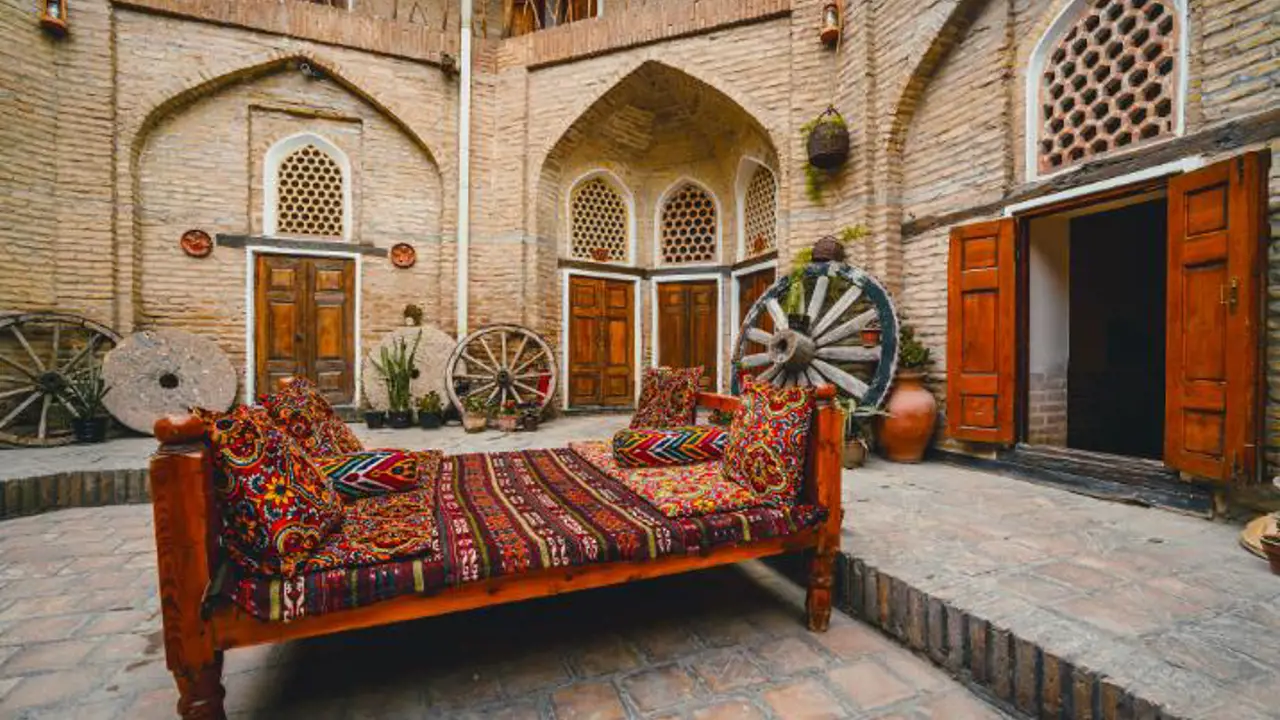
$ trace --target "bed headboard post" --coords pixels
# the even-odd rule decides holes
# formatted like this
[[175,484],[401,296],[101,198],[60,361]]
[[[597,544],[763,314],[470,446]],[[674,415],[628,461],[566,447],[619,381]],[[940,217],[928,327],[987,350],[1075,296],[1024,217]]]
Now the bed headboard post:
[[217,561],[217,530],[211,453],[204,441],[204,424],[193,416],[162,417],[155,425],[155,434],[161,445],[150,461],[150,478],[157,557],[157,568],[167,666],[174,674],[180,690],[179,712],[185,717],[199,717],[214,704],[221,708],[219,690],[209,686],[211,677],[220,676],[221,653],[217,651],[211,626],[202,615],[202,602]]

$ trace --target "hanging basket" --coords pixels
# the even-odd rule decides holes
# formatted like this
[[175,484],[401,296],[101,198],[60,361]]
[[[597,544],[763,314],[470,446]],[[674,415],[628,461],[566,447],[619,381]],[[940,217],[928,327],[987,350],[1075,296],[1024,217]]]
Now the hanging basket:
[[809,133],[807,140],[807,151],[810,164],[823,170],[833,170],[843,165],[848,158],[850,147],[850,139],[848,129],[842,116],[833,106],[829,106],[819,117]]

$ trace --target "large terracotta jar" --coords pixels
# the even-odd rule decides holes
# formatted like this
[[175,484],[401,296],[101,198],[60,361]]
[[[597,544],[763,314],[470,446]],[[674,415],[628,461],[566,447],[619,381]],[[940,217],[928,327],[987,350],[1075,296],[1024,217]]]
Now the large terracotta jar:
[[878,436],[881,452],[885,458],[895,462],[916,463],[921,461],[933,435],[937,414],[937,401],[931,392],[923,385],[924,373],[913,370],[901,370],[896,374],[894,386],[884,407],[889,416],[880,418]]

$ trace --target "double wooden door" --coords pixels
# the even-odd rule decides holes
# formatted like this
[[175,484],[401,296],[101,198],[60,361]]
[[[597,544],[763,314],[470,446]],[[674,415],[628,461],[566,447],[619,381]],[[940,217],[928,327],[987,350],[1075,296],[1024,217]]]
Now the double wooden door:
[[569,276],[568,380],[569,404],[575,407],[625,407],[633,404],[635,385],[635,282],[579,276]]
[[[739,316],[735,319],[739,327],[745,322],[747,315],[756,301],[763,296],[776,280],[776,270],[772,268],[767,268],[759,271],[741,276],[737,279]],[[766,331],[773,330],[772,317],[766,314],[760,327]]]
[[350,404],[354,398],[355,318],[355,262],[347,259],[263,254],[257,257],[255,273],[255,344],[256,387],[259,392],[272,392],[284,378],[298,376],[310,378],[332,404]]
[[718,338],[719,294],[717,280],[706,281],[657,283],[658,344],[657,352],[659,365],[681,368],[702,366],[704,370],[700,386],[705,390],[713,390],[716,384],[718,363]]

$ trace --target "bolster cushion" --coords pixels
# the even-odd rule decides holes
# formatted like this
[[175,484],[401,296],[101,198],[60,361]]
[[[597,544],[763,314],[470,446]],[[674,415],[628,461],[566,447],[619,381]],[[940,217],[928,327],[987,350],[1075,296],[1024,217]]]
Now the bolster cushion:
[[625,429],[615,434],[612,442],[614,457],[619,466],[630,468],[663,467],[715,461],[723,457],[728,435],[724,428],[713,426],[686,426],[663,429]]
[[317,466],[342,496],[349,500],[422,488],[433,488],[439,477],[443,456],[440,450],[413,451],[393,450],[372,450],[316,459]]

